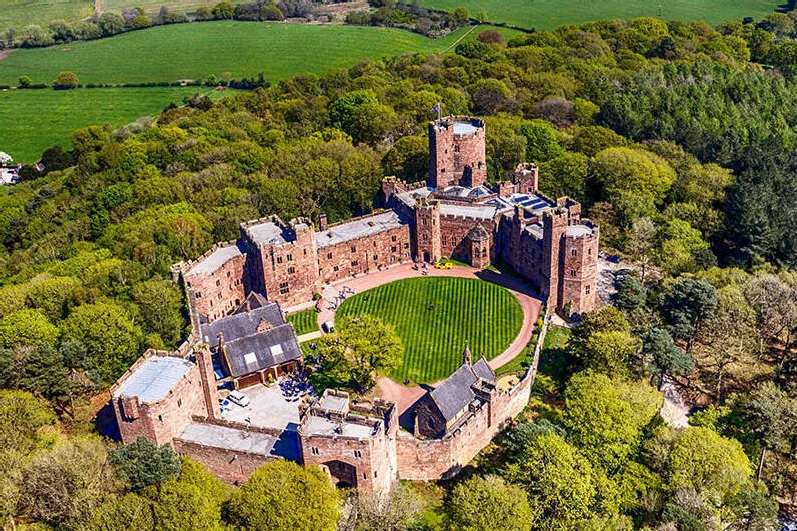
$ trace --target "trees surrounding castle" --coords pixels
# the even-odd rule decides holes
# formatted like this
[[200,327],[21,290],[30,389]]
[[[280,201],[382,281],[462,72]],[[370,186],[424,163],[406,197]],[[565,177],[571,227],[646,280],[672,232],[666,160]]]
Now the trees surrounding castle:
[[[785,501],[797,490],[794,468],[797,301],[794,182],[797,85],[793,78],[794,19],[784,15],[756,22],[731,22],[716,27],[648,19],[595,22],[517,36],[506,45],[464,41],[450,54],[416,54],[371,61],[318,76],[306,74],[217,102],[201,97],[165,111],[156,121],[118,130],[96,126],[73,132],[71,150],[48,149],[45,173],[30,172],[0,203],[0,470],[0,517],[5,525],[36,523],[66,529],[184,527],[217,528],[232,514],[240,525],[257,526],[275,516],[262,503],[249,512],[247,495],[273,492],[273,484],[296,479],[294,472],[262,473],[270,479],[233,492],[237,512],[222,511],[229,493],[202,473],[175,475],[154,489],[133,493],[111,464],[106,443],[86,433],[91,414],[88,398],[121,374],[145,347],[176,348],[187,329],[182,299],[169,282],[169,266],[237,236],[239,221],[276,213],[284,219],[326,213],[332,223],[377,207],[380,180],[386,174],[422,181],[428,154],[424,137],[430,102],[441,102],[445,113],[485,113],[489,179],[503,180],[526,155],[540,163],[541,190],[550,195],[572,194],[600,226],[603,245],[639,266],[637,279],[621,283],[619,309],[590,313],[555,363],[540,366],[536,424],[522,424],[507,439],[503,462],[478,462],[477,475],[501,476],[500,499],[528,500],[533,529],[652,529],[771,528],[775,494]],[[713,405],[682,430],[665,427],[651,411],[659,396],[645,381],[665,376]],[[347,377],[357,354],[356,385],[367,388],[375,372],[388,371],[397,361],[371,356],[385,338],[365,335],[337,344],[329,356]],[[443,508],[459,526],[480,525],[467,518],[474,500],[461,490]],[[337,513],[324,502],[319,528],[331,527]],[[126,22],[109,14],[99,22],[110,33]],[[322,493],[329,483],[301,476]],[[292,493],[290,511],[302,506],[299,491]],[[213,491],[210,502],[198,494]]]

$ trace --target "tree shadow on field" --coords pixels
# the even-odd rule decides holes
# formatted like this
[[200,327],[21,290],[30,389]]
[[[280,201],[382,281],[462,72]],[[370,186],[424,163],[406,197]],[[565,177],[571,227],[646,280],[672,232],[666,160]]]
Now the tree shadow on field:
[[776,12],[783,13],[787,13],[795,10],[795,5],[797,4],[797,0],[789,0],[785,3],[777,6]]

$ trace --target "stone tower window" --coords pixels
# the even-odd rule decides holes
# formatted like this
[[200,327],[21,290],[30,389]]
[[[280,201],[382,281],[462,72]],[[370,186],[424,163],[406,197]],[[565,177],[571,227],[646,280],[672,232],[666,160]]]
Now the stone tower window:
[[423,241],[426,242],[428,241],[428,236],[427,234],[423,234]]
[[460,147],[459,145],[455,145],[454,147],[454,151],[455,153],[459,153],[460,151]]
[[279,284],[279,290],[280,294],[284,295],[289,293],[289,286],[287,282],[286,282]]
[[288,275],[289,274],[294,274],[295,272],[295,267],[291,266],[287,268]]
[[576,271],[577,270],[571,270],[571,277],[575,278],[577,276]]
[[289,261],[292,261],[292,256],[291,254],[287,254],[286,258],[288,262]]
[[361,451],[359,450],[354,450],[354,456],[358,458],[362,457],[361,456]]
[[591,287],[588,283],[585,287],[585,294],[588,295],[590,294]]
[[572,249],[571,250],[571,256],[576,257],[577,255],[577,250],[578,249],[574,248]]
[[316,447],[312,447],[311,449],[311,453],[315,455],[318,455],[319,453],[319,449]]

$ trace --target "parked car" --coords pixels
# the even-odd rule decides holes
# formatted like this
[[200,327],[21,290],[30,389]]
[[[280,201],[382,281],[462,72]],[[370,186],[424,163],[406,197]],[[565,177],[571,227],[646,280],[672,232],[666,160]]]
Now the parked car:
[[442,260],[435,263],[434,267],[438,269],[452,269],[453,267],[453,263],[449,261],[446,261]]
[[239,391],[235,390],[228,395],[228,399],[234,403],[242,407],[248,406],[251,402],[249,398]]

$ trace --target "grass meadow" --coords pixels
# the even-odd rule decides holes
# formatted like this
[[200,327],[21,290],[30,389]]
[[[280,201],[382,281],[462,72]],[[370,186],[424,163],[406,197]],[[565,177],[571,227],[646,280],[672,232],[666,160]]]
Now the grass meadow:
[[519,333],[524,317],[519,303],[509,291],[499,286],[482,280],[444,277],[430,277],[401,280],[366,291],[347,299],[338,310],[338,317],[368,313],[394,326],[403,343],[405,351],[403,364],[390,375],[397,381],[402,382],[407,379],[414,383],[431,383],[445,378],[461,365],[464,346],[468,343],[475,359],[483,354],[489,360],[503,352]]
[[422,6],[450,11],[461,6],[468,8],[473,15],[485,10],[487,21],[506,23],[521,27],[552,30],[561,25],[582,23],[595,20],[661,16],[667,20],[702,21],[715,25],[723,21],[751,16],[757,19],[768,15],[787,2],[780,0],[743,0],[730,2],[723,0],[622,0],[586,2],[582,0],[421,0]]
[[182,104],[183,98],[205,89],[200,87],[177,87],[173,88],[140,88],[84,89],[68,91],[56,91],[51,89],[31,90],[12,90],[0,91],[0,150],[9,153],[18,162],[35,162],[44,150],[56,143],[67,149],[71,149],[69,138],[73,130],[90,125],[110,124],[116,127],[132,122],[141,117],[149,115],[156,116],[171,102]]
[[[15,49],[0,61],[0,84],[15,86],[21,74],[30,75],[35,83],[51,83],[60,71],[74,71],[82,84],[112,84],[158,82],[175,82],[181,79],[203,79],[209,74],[221,75],[227,71],[235,78],[252,77],[262,72],[268,80],[274,81],[309,72],[320,74],[339,68],[352,66],[363,60],[406,53],[444,51],[471,28],[463,28],[445,38],[434,39],[399,29],[340,25],[323,25],[220,21],[162,26],[127,33],[109,38],[38,49]],[[468,37],[475,38],[485,27],[472,32]]]
[[7,28],[14,27],[20,34],[28,25],[38,25],[46,28],[51,21],[56,20],[76,21],[91,16],[94,12],[94,0],[0,0],[0,37],[4,38]]

